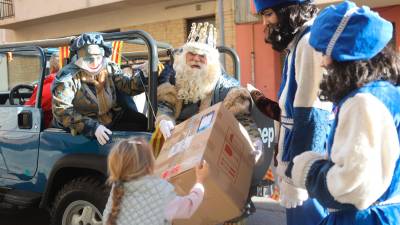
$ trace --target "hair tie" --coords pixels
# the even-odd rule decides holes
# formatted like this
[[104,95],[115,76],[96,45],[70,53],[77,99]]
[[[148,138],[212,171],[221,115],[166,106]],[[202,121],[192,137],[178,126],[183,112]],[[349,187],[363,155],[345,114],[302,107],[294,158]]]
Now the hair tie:
[[131,140],[133,141],[128,141],[128,143],[133,144],[141,145],[143,143],[141,141]]
[[114,184],[115,187],[118,188],[122,186],[123,184],[123,182],[121,181],[115,181]]

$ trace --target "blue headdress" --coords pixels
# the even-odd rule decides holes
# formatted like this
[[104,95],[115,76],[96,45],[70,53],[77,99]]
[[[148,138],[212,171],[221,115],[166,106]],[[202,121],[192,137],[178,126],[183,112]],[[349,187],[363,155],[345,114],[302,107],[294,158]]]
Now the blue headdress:
[[343,61],[366,60],[371,58],[378,54],[388,43],[392,39],[393,31],[393,24],[379,16],[378,13],[371,11],[369,7],[357,7],[354,2],[346,1],[341,4],[330,6],[323,10],[316,19],[311,29],[310,43],[312,47],[337,61]]
[[287,5],[300,3],[309,2],[313,2],[310,0],[254,0],[254,2],[257,13],[260,13],[266,9],[283,5]]
[[110,56],[112,52],[112,48],[110,44],[105,42],[104,41],[102,35],[99,33],[83,33],[78,37],[74,40],[70,47],[70,51],[71,57],[76,54],[77,54],[78,50],[86,46],[91,45],[97,45],[102,48],[104,49],[104,56],[106,57]]

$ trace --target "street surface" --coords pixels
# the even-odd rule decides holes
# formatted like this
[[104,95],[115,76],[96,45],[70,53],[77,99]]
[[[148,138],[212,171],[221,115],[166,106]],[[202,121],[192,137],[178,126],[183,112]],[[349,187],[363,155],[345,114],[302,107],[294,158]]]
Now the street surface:
[[264,197],[253,197],[252,199],[256,207],[256,213],[250,216],[248,220],[248,225],[286,225],[286,218],[285,209],[280,206],[278,202],[270,198]]
[[0,212],[0,225],[48,225],[49,223],[49,217],[46,211],[37,209],[32,209],[28,210],[23,210],[11,212],[3,212],[5,211]]
[[[263,197],[253,197],[253,201],[257,209],[257,212],[248,218],[248,225],[286,225],[285,210],[275,201],[269,198]],[[49,217],[47,213],[43,210],[33,209],[28,210],[24,210],[15,212],[0,212],[0,225],[49,225]]]

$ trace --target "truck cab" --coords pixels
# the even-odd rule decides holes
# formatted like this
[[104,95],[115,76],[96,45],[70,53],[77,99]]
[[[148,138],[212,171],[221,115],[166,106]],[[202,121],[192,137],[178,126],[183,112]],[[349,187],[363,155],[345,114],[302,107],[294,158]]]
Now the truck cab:
[[[122,41],[126,46],[143,45],[147,47],[148,56],[149,76],[148,80],[144,81],[147,110],[146,116],[148,124],[146,131],[113,131],[111,141],[105,145],[100,145],[96,139],[90,139],[80,135],[74,136],[65,130],[44,126],[44,117],[41,104],[43,89],[43,84],[46,78],[46,64],[50,53],[49,48],[55,48],[68,47],[74,37],[41,41],[5,44],[0,46],[0,69],[6,78],[12,78],[8,83],[11,89],[0,93],[0,129],[0,207],[14,209],[33,207],[49,208],[52,224],[102,224],[101,216],[109,193],[109,188],[105,183],[107,176],[107,155],[114,143],[133,136],[142,136],[149,140],[154,129],[154,118],[156,107],[157,68],[158,60],[157,48],[170,46],[153,40],[151,36],[143,31],[135,30],[131,31],[104,34],[104,39],[109,42]],[[31,96],[35,85],[37,89],[36,102],[34,106],[23,105]]]

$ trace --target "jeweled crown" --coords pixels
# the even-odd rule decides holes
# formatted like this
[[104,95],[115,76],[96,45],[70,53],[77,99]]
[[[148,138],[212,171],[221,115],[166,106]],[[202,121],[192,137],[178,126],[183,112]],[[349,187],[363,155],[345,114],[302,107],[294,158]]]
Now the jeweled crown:
[[213,48],[216,48],[217,41],[217,31],[213,24],[209,24],[208,22],[203,23],[205,24],[201,23],[192,23],[191,30],[188,37],[187,42],[188,43],[200,43],[205,44]]

